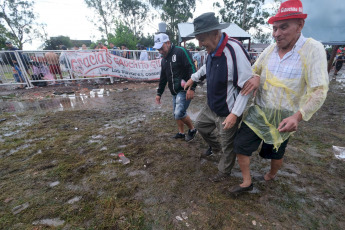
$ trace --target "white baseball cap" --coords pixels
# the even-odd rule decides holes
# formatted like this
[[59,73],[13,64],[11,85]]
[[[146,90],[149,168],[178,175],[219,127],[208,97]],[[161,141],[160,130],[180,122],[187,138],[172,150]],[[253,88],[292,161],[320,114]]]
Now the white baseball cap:
[[170,41],[168,35],[164,34],[165,33],[161,33],[154,36],[154,47],[152,48],[159,49],[163,46],[163,45],[165,42]]

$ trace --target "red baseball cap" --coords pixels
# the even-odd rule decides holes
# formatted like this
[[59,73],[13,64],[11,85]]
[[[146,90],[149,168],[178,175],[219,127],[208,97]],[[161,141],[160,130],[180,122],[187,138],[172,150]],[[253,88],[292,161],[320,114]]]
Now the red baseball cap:
[[307,14],[303,14],[303,9],[302,2],[299,0],[288,0],[284,2],[283,2],[280,7],[276,15],[270,18],[269,18],[268,22],[269,24],[273,24],[276,21],[284,20],[289,19],[294,19],[299,18],[303,19],[307,18]]

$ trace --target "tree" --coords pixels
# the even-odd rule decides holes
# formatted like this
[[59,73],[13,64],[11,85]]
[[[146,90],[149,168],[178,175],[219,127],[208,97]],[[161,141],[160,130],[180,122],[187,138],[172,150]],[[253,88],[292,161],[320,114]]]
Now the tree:
[[130,49],[134,50],[135,49],[137,44],[138,44],[138,40],[132,31],[128,27],[124,25],[120,22],[121,23],[118,23],[116,28],[115,31],[116,36],[112,35],[114,34],[109,34],[109,42],[113,43],[116,46],[121,46],[122,44],[126,44],[127,48]]
[[193,42],[188,42],[190,43],[186,43],[187,50],[188,49],[190,49],[195,50],[196,46]]
[[154,35],[152,34],[148,34],[145,36],[141,36],[140,40],[139,38],[139,43],[144,46],[147,47],[152,47],[154,44]]
[[270,15],[269,12],[263,9],[262,6],[265,2],[265,0],[223,0],[224,5],[222,8],[219,2],[215,3],[216,7],[220,8],[219,13],[221,16],[221,20],[225,22],[231,22],[235,23],[239,26],[244,30],[248,31],[252,28],[258,28],[259,25],[267,24],[267,19]]
[[37,27],[39,24],[35,22],[37,13],[36,15],[33,10],[34,2],[33,0],[2,0],[0,3],[0,21],[2,26],[1,31],[2,35],[1,36],[11,40],[19,49],[22,49],[25,43],[31,43],[33,39],[40,37],[40,33]]
[[258,43],[267,44],[268,44],[272,42],[272,34],[268,32],[268,33],[263,32],[263,29],[262,28],[258,28],[256,31],[256,32],[253,37],[253,40]]
[[0,49],[6,48],[5,42],[6,42],[8,36],[8,32],[6,28],[1,24],[0,25]]
[[145,2],[137,0],[120,0],[119,5],[119,9],[122,14],[123,14],[122,21],[132,30],[135,35],[135,36],[139,37],[140,34],[143,27],[143,24],[146,20],[149,8],[147,4]]
[[159,9],[161,12],[160,16],[162,20],[166,22],[167,24],[167,34],[169,35],[170,39],[173,43],[177,44],[178,38],[177,33],[178,29],[177,25],[179,24],[177,23],[185,22],[189,19],[193,17],[193,14],[192,14],[195,10],[195,0],[149,0],[150,4],[155,8]]
[[108,41],[109,41],[109,34],[115,29],[114,26],[116,22],[116,17],[118,14],[117,15],[116,11],[118,7],[118,1],[116,0],[84,0],[87,6],[88,7],[94,10],[96,19],[92,20],[93,24],[97,27],[100,32],[104,34]]
[[67,47],[67,48],[71,48],[73,45],[69,37],[65,36],[60,36],[56,37],[50,37],[50,39],[45,41],[45,43],[43,45],[43,50],[60,50],[60,45],[63,45]]

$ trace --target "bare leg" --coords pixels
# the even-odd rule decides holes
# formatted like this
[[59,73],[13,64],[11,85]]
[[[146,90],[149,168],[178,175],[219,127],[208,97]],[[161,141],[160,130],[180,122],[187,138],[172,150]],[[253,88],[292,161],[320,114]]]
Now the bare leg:
[[182,119],[178,120],[176,120],[179,132],[182,133],[184,133],[184,121],[183,123]]
[[244,155],[238,154],[236,155],[238,160],[238,161],[242,174],[243,179],[243,183],[239,185],[242,187],[247,187],[251,185],[250,165],[250,157]]
[[272,159],[271,162],[271,167],[270,172],[266,173],[264,177],[265,180],[268,181],[274,179],[277,173],[281,167],[283,162],[283,159],[279,159],[279,160]]
[[191,120],[189,116],[187,115],[185,118],[181,119],[182,122],[188,126],[188,128],[192,130],[193,128],[194,130],[194,127]]

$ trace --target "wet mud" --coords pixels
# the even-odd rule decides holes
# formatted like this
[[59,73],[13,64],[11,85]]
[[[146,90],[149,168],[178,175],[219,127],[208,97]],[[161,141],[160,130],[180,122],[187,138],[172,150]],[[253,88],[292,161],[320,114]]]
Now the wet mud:
[[[336,79],[332,79],[327,99],[321,110],[317,112],[309,122],[302,122],[289,143],[283,167],[275,180],[268,183],[254,181],[255,190],[238,197],[232,197],[227,193],[228,188],[241,182],[241,174],[237,163],[229,180],[214,184],[208,179],[217,172],[217,155],[210,158],[200,158],[200,154],[208,148],[200,136],[189,143],[171,138],[178,131],[172,115],[172,98],[167,88],[164,94],[161,105],[155,105],[155,95],[157,83],[119,82],[113,85],[104,84],[55,87],[32,90],[5,90],[0,92],[0,229],[252,229],[256,228],[271,229],[340,229],[344,227],[345,201],[344,160],[335,158],[332,146],[345,147],[345,102],[344,97],[345,75],[338,75]],[[206,86],[198,87],[188,112],[194,121],[205,103]],[[263,175],[269,168],[269,163],[254,153],[251,159],[252,175]],[[118,156],[122,152],[131,162],[125,165]]]

